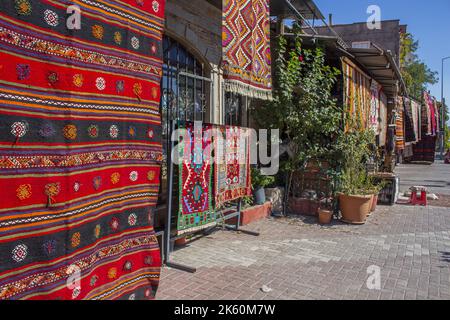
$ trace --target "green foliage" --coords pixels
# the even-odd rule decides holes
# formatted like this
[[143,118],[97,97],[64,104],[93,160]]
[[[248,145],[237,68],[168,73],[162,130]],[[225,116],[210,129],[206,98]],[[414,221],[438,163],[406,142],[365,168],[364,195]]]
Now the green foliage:
[[252,167],[251,170],[251,178],[252,186],[253,190],[257,190],[259,188],[264,188],[274,183],[275,179],[275,177],[271,176],[262,175],[259,169]]
[[342,112],[336,105],[336,100],[332,95],[332,89],[341,71],[326,64],[324,49],[317,47],[313,49],[303,49],[299,29],[295,28],[294,39],[288,39],[279,35],[276,53],[275,64],[274,99],[259,107],[255,115],[255,119],[261,128],[279,128],[284,144],[289,146],[290,153],[289,159],[280,165],[283,170],[290,173],[303,167],[310,161],[317,159],[327,159],[332,148],[335,132],[339,130]]
[[242,200],[244,208],[247,208],[252,206],[254,202],[254,200],[253,196],[246,196],[242,198]]
[[357,129],[340,135],[335,146],[337,158],[335,159],[341,168],[339,191],[348,195],[365,195],[378,193],[383,187],[381,184],[377,184],[372,177],[368,175],[366,168],[366,164],[368,160],[373,154],[373,150],[372,146],[375,140],[374,131]]
[[426,90],[428,84],[434,84],[438,82],[437,72],[432,71],[424,62],[420,60],[417,54],[417,51],[419,47],[419,42],[415,40],[411,34],[407,33],[401,35],[400,64],[402,75],[403,77],[410,96],[416,99],[421,100],[422,93]]

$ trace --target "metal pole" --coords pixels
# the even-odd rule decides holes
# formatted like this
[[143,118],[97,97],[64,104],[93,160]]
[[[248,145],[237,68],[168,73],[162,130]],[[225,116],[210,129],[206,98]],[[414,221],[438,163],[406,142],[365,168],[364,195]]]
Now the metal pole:
[[446,116],[445,109],[444,88],[444,64],[445,60],[450,59],[450,56],[449,56],[442,59],[441,70],[441,119],[442,124],[441,126],[442,130],[441,135],[441,147],[440,145],[441,153],[441,159],[444,159],[445,136],[445,125],[446,127],[445,118],[445,114]]

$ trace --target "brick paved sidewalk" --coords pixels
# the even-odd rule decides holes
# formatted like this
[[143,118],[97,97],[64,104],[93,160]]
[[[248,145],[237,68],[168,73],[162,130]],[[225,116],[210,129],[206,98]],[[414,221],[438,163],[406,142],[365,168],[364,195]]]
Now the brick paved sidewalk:
[[[259,237],[228,231],[219,231],[191,243],[186,247],[173,253],[173,261],[197,267],[197,273],[192,274],[164,267],[157,299],[348,299],[450,299],[450,212],[448,208],[396,206],[391,207],[380,207],[369,219],[367,224],[362,226],[349,226],[337,222],[329,227],[320,227],[313,218],[267,219],[251,225],[247,229],[262,232]],[[381,290],[370,290],[366,288],[367,268],[372,265],[381,267]],[[265,284],[273,290],[265,294],[260,288]]]

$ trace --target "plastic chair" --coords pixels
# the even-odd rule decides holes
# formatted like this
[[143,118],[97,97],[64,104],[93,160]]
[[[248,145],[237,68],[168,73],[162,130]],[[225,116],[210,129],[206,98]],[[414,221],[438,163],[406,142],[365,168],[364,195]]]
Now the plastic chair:
[[[418,205],[427,206],[427,190],[425,187],[419,186],[415,186],[410,188],[411,192],[410,203],[413,205]],[[417,196],[418,192],[420,192],[420,197]]]

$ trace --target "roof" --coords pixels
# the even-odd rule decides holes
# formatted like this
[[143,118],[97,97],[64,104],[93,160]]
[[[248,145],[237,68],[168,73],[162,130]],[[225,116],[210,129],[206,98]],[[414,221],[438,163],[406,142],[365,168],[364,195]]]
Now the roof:
[[406,86],[401,75],[400,69],[396,63],[391,51],[385,51],[374,45],[370,48],[351,48],[347,49],[349,53],[353,55],[358,62],[365,68],[378,83],[382,85],[384,93],[388,96],[393,97],[400,93],[407,94]]
[[272,16],[285,15],[292,15],[292,11],[286,1],[290,1],[290,2],[304,18],[309,20],[316,19],[325,19],[322,13],[316,5],[313,0],[270,0],[270,12]]
[[[313,0],[270,0],[270,13],[272,16],[287,15],[292,15],[293,13],[286,1],[290,1],[290,2],[304,18],[309,20],[316,19],[320,20],[324,18],[323,14],[316,5]],[[222,0],[206,0],[218,8],[222,10]]]

